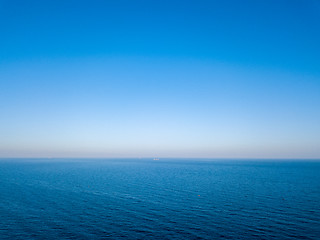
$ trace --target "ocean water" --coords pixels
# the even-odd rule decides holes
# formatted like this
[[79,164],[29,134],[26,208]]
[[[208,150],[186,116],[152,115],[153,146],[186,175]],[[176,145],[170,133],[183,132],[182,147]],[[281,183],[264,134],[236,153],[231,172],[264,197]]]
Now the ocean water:
[[169,239],[320,239],[320,162],[290,161],[214,161],[173,159],[154,161],[150,159],[109,159],[105,160],[89,159],[84,160],[42,159],[1,159],[0,164],[0,239]]

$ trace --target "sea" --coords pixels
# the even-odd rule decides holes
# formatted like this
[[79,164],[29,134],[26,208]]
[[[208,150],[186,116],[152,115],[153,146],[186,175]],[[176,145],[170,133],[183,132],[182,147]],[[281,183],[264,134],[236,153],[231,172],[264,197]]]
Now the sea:
[[0,239],[162,239],[320,239],[320,161],[300,160],[258,160],[176,159],[160,159],[156,162],[152,159],[0,159]]

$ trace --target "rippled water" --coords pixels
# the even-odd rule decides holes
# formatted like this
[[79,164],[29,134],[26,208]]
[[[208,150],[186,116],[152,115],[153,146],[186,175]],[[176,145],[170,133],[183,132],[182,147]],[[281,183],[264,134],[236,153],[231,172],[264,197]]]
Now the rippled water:
[[320,162],[232,161],[214,161],[171,159],[157,161],[128,159],[106,160],[29,160],[9,160],[1,159],[0,167],[0,239],[101,239],[105,238],[116,239],[122,238],[137,239],[320,239]]

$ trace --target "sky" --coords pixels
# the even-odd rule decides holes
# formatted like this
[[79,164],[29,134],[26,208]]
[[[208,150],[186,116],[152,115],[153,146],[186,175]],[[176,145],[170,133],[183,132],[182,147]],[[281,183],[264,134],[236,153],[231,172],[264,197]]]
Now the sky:
[[320,159],[320,0],[315,0],[207,1],[203,0],[191,1],[137,1],[133,0],[87,1],[56,0],[52,1],[32,1],[0,0],[0,158],[15,157],[152,157],[215,158],[287,158]]

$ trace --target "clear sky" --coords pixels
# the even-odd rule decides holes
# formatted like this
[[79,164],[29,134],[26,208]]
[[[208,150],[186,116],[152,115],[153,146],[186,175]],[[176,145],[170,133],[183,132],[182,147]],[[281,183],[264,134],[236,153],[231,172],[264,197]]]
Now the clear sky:
[[0,157],[174,157],[241,158],[320,158],[320,0],[213,1],[177,1],[173,0],[151,1],[120,0],[106,1],[70,1],[66,0],[38,1],[0,0]]

